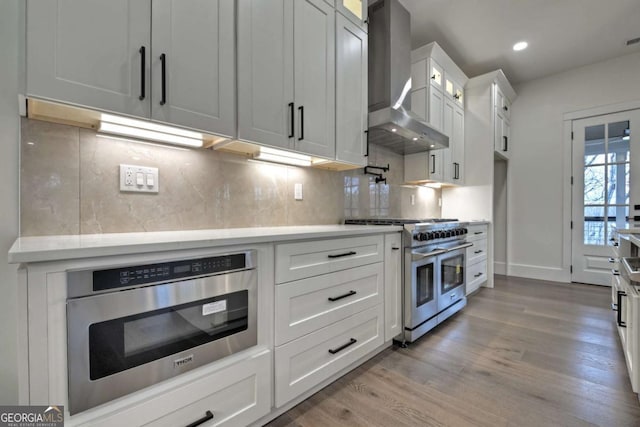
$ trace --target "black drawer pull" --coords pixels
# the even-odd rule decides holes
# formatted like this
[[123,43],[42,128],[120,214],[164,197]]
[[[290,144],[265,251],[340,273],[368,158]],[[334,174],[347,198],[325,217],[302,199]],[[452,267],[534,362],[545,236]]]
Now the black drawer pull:
[[398,250],[401,248],[395,247],[390,248],[393,250]]
[[622,321],[622,297],[628,295],[623,291],[617,291],[617,305],[618,309],[617,316],[617,322],[618,326],[623,327],[627,327],[626,323]]
[[356,255],[356,253],[355,251],[351,251],[346,253],[333,255],[328,255],[328,258],[332,259],[337,258],[353,255]]
[[351,338],[349,342],[335,349],[330,349],[327,351],[331,354],[335,354],[343,350],[356,343],[357,341],[356,339],[352,338]]
[[619,243],[618,242],[614,242],[612,245],[612,246],[617,247],[619,246]]
[[613,275],[615,276],[619,276],[620,274],[619,270],[613,269],[611,270]]
[[473,233],[476,235],[483,234],[483,232],[482,231],[478,231]]
[[304,106],[300,106],[298,107],[300,118],[300,135],[298,139],[300,141],[304,140]]
[[353,290],[352,290],[347,293],[343,295],[336,297],[329,297],[328,300],[332,302],[334,302],[347,297],[357,294],[357,292]]
[[294,129],[294,123],[295,119],[294,114],[295,116],[294,109],[294,103],[292,102],[288,104],[288,106],[290,110],[290,131],[288,137],[293,139],[295,130]]
[[483,273],[481,272],[474,275],[475,278],[482,276]]
[[616,262],[615,258],[611,258],[611,256],[608,260],[609,263],[614,263]]
[[478,254],[483,252],[483,250],[477,250],[473,252],[476,254]]
[[214,416],[212,412],[208,410],[207,410],[204,417],[194,422],[187,425],[186,427],[195,427],[200,425],[214,418]]

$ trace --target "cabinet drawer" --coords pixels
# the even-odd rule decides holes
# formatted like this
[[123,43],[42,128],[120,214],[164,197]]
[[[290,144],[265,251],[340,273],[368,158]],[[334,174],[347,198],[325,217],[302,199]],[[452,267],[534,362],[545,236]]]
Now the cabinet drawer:
[[204,417],[208,410],[215,417],[201,425],[206,426],[218,426],[247,425],[268,413],[271,405],[270,392],[270,352],[246,363],[242,369],[238,369],[217,375],[213,375],[185,388],[184,392],[191,396],[193,403],[168,414],[163,415],[150,423],[145,425],[156,427],[186,425]]
[[383,236],[379,235],[325,240],[317,240],[294,243],[281,244],[276,246],[276,283],[283,283],[308,277],[316,276],[359,266],[383,261]]
[[467,265],[471,265],[476,263],[487,258],[487,239],[480,239],[472,242],[473,246],[466,248]]
[[488,226],[485,224],[478,224],[476,225],[469,225],[467,228],[468,232],[467,237],[467,241],[474,241],[487,238],[488,230]]
[[383,344],[384,340],[383,325],[383,305],[380,304],[287,344],[276,348],[275,355],[276,406],[279,407],[340,371]]
[[472,265],[467,266],[466,279],[466,294],[473,292],[479,288],[487,279],[487,261],[485,260]]
[[325,275],[317,276],[276,286],[275,306],[276,318],[275,329],[276,345],[280,345],[338,321],[363,310],[382,303],[383,271],[383,263],[376,263]]

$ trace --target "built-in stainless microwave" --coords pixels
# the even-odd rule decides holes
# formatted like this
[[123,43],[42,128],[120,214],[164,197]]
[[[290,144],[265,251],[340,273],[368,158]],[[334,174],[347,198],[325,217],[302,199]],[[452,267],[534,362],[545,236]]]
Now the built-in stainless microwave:
[[100,270],[71,271],[67,273],[68,298],[67,305],[69,411],[72,415],[250,347],[257,344],[257,280],[256,253],[252,250],[195,259],[164,261],[144,265],[124,266]]

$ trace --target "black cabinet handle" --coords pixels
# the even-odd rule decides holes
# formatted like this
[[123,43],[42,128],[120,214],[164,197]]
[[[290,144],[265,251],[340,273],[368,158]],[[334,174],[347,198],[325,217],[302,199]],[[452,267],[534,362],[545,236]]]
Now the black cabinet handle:
[[432,80],[435,80],[436,78],[436,74],[433,74],[431,77]]
[[615,259],[610,257],[608,260],[609,263],[615,263],[616,261]]
[[460,94],[457,93],[453,95],[453,98],[457,100],[461,99],[460,98]]
[[508,106],[504,105],[506,106],[503,107],[504,111],[508,111]]
[[141,62],[141,86],[139,100],[144,100],[146,96],[146,50],[145,46],[141,46],[139,50]]
[[615,276],[619,276],[620,274],[619,270],[613,269],[611,270],[613,275]]
[[612,245],[612,246],[617,247],[619,246],[619,243],[618,242],[614,242]]
[[204,417],[194,422],[187,425],[186,427],[196,427],[214,418],[214,416],[212,412],[208,410],[207,410]]
[[304,106],[299,106],[298,108],[300,115],[300,137],[297,139],[300,141],[304,139]]
[[508,150],[508,138],[507,136],[503,136],[504,142],[504,146],[503,151],[507,152]]
[[481,250],[477,250],[473,252],[476,254],[478,254],[484,252]]
[[366,130],[364,132],[366,135],[366,151],[364,156],[367,157],[369,156],[369,132],[370,131]]
[[349,342],[335,349],[329,349],[328,352],[332,354],[335,354],[339,352],[356,343],[357,341],[356,339],[352,338],[351,338]]
[[328,258],[332,259],[337,258],[353,255],[354,255],[358,254],[354,251],[350,251],[350,252],[340,254],[332,255],[328,255]]
[[431,174],[435,174],[436,170],[435,159],[435,155],[430,155],[431,159]]
[[395,247],[390,248],[393,250],[398,250],[401,248]]
[[483,273],[481,272],[474,275],[475,278],[482,276]]
[[484,234],[483,233],[482,231],[478,231],[473,233],[475,234],[474,235]]
[[454,167],[454,174],[453,179],[460,179],[459,172],[459,163],[455,163],[455,162],[453,163]]
[[294,135],[295,129],[294,123],[295,119],[294,114],[295,116],[294,109],[294,103],[292,102],[288,104],[288,106],[290,110],[290,131],[288,137],[293,139]]
[[617,322],[618,326],[623,327],[627,327],[626,323],[622,321],[622,297],[628,295],[623,291],[617,291],[617,304],[618,308],[617,315]]
[[166,103],[166,56],[164,53],[160,55],[161,67],[161,98],[160,105],[165,105]]
[[336,297],[329,297],[328,300],[332,302],[334,302],[347,297],[357,294],[357,292],[353,290],[352,290],[347,293],[343,295]]

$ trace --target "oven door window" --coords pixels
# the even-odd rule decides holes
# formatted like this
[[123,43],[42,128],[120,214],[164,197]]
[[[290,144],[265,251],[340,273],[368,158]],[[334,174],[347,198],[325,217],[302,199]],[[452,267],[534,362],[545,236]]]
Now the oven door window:
[[433,301],[435,295],[435,267],[434,262],[415,267],[416,281],[416,308]]
[[444,294],[459,286],[464,285],[464,253],[447,258],[443,258],[441,261],[441,293]]
[[[94,324],[89,326],[90,366],[90,379],[95,380],[201,345],[220,339],[247,329],[248,325],[248,291],[244,290],[193,302]],[[156,295],[160,300],[163,295]]]

